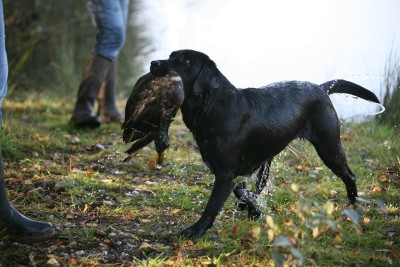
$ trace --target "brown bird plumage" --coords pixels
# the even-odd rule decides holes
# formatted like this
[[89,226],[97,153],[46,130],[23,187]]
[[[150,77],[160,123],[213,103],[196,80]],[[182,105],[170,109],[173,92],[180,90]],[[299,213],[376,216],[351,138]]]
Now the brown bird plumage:
[[161,165],[163,157],[163,151],[169,146],[168,129],[183,101],[184,97],[183,84],[179,75],[175,73],[170,73],[162,77],[153,76],[151,73],[147,73],[138,80],[134,87],[132,92],[127,101],[125,109],[125,121],[122,126],[123,132],[123,140],[125,144],[133,142],[131,148],[126,151],[128,155],[125,161],[130,159],[137,151],[154,141],[158,156],[157,163]]

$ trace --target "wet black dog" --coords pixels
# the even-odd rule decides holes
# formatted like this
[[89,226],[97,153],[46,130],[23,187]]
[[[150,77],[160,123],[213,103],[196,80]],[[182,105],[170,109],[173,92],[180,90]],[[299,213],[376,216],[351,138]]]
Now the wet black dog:
[[[210,198],[200,219],[181,233],[188,237],[199,237],[211,226],[232,190],[241,201],[240,206],[247,209],[250,217],[257,218],[260,213],[253,201],[263,188],[268,177],[269,167],[274,156],[281,152],[294,138],[304,138],[311,142],[326,165],[344,182],[349,200],[354,204],[357,197],[355,176],[348,166],[340,139],[339,120],[328,94],[337,93],[348,93],[379,104],[377,97],[366,89],[353,83],[342,80],[333,81],[318,85],[307,82],[292,81],[275,83],[258,89],[251,88],[239,90],[228,81],[208,56],[200,52],[189,50],[174,51],[167,60],[152,61],[151,66],[151,74],[161,77],[174,70],[182,77],[185,98],[181,109],[184,122],[193,134],[205,163],[215,175],[215,182]],[[248,175],[258,170],[257,189],[255,193],[247,191],[244,183],[234,183],[234,178],[241,175]]]

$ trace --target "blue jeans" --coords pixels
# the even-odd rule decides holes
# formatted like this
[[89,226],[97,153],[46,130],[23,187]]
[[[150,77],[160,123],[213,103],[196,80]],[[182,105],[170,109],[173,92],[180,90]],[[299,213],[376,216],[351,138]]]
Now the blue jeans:
[[94,53],[111,60],[115,60],[123,46],[125,41],[125,35],[129,5],[129,0],[87,0],[87,7],[92,17],[93,22],[96,28],[96,43],[93,49]]
[[7,88],[8,68],[8,64],[6,51],[5,44],[5,32],[4,21],[3,6],[3,2],[4,1],[0,0],[0,121],[1,123],[2,115],[1,111],[2,103],[3,99],[7,92]]

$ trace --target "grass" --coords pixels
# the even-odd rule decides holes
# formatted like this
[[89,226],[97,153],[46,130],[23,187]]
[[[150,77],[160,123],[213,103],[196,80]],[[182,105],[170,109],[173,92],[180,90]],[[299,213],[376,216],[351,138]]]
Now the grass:
[[[396,128],[371,121],[359,124],[349,123],[342,124],[342,140],[351,168],[356,172],[359,195],[366,201],[357,207],[357,212],[347,205],[344,185],[318,158],[312,146],[308,142],[295,141],[274,159],[269,183],[259,200],[264,216],[258,221],[248,221],[246,213],[237,210],[233,195],[227,202],[212,228],[200,240],[190,240],[179,237],[178,233],[196,220],[204,208],[212,187],[213,177],[203,163],[190,133],[185,127],[179,115],[173,123],[170,130],[171,146],[166,153],[165,165],[159,172],[150,168],[156,155],[153,145],[144,149],[131,161],[123,163],[125,146],[121,140],[121,132],[118,125],[105,125],[94,131],[75,130],[67,126],[72,107],[71,100],[43,94],[11,96],[5,99],[2,141],[8,192],[13,204],[26,215],[37,219],[50,221],[55,225],[57,237],[49,241],[32,245],[15,243],[4,236],[0,238],[0,263],[4,266],[44,266],[49,260],[58,262],[62,266],[270,266],[278,265],[361,266],[400,266],[400,135]],[[28,193],[40,187],[44,189],[43,195]]]

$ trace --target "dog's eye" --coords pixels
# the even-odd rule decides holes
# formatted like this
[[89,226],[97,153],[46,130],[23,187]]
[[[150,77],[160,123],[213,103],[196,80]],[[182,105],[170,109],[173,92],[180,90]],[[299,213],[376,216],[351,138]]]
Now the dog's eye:
[[186,66],[190,66],[190,60],[188,58],[184,57],[185,58],[181,58],[181,63],[185,64]]

